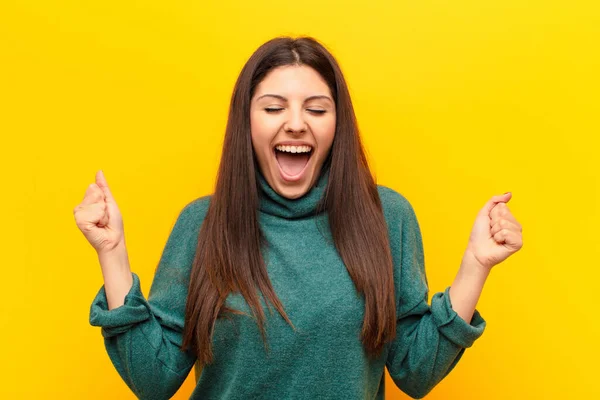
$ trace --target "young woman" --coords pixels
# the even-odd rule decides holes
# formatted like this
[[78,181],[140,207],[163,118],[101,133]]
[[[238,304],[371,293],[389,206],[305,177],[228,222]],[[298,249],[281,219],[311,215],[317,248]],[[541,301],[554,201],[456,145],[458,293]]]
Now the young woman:
[[90,309],[90,324],[100,327],[109,357],[126,384],[141,399],[168,399],[177,391],[195,364],[197,385],[191,399],[384,399],[384,366],[400,389],[414,398],[422,398],[453,369],[465,351],[484,332],[485,322],[475,307],[491,268],[522,247],[522,229],[506,206],[511,193],[492,197],[478,214],[456,280],[443,292],[436,293],[428,305],[428,287],[420,227],[410,202],[398,192],[374,182],[364,154],[348,89],[338,63],[325,47],[312,38],[279,37],[260,46],[246,63],[234,87],[215,193],[190,201],[179,214],[162,254],[147,301],[140,290],[139,277],[130,271],[121,215],[102,172],[98,171],[95,184],[90,185],[81,204],[74,209],[77,225],[98,253],[104,281]]

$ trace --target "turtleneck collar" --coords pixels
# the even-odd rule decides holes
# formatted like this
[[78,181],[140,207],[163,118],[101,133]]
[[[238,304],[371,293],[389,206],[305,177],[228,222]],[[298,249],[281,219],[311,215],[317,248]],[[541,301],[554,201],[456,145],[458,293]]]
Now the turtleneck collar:
[[320,175],[315,184],[309,191],[299,198],[295,199],[289,199],[277,193],[268,183],[258,167],[257,173],[259,188],[259,209],[263,212],[272,215],[288,219],[302,218],[315,215],[318,204],[324,194],[327,185],[329,174],[329,167],[321,170]]

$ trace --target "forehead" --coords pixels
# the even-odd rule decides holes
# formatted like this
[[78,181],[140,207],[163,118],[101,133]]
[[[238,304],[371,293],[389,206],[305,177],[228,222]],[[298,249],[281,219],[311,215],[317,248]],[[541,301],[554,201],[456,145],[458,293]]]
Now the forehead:
[[289,98],[296,96],[303,97],[311,95],[331,95],[329,88],[325,81],[317,71],[310,67],[303,65],[291,65],[287,66],[278,67],[270,71],[260,83],[255,92],[255,97],[268,93],[275,94],[279,94]]

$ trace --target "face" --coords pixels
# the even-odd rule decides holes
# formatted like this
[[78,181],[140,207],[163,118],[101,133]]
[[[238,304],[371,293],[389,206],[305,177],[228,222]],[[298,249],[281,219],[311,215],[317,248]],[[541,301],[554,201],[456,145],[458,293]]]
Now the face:
[[327,157],[333,142],[336,124],[336,109],[330,90],[323,78],[312,67],[292,65],[272,69],[258,85],[252,98],[250,111],[252,144],[261,172],[271,187],[280,195],[290,199],[298,198],[305,194],[316,182],[323,164]]

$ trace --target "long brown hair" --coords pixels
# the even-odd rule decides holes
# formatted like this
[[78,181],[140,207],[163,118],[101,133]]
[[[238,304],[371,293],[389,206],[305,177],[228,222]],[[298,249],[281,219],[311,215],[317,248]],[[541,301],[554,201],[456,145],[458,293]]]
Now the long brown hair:
[[[241,71],[233,91],[216,185],[204,220],[199,232],[197,249],[191,272],[185,319],[182,350],[191,347],[202,365],[213,363],[212,340],[216,318],[228,317],[226,313],[247,314],[223,305],[229,293],[241,293],[251,309],[268,352],[268,346],[264,328],[265,315],[256,288],[272,303],[284,319],[295,329],[271,285],[261,251],[268,245],[259,225],[259,211],[258,165],[252,148],[250,126],[250,102],[257,86],[273,68],[288,65],[306,65],[317,71],[328,84],[336,105],[336,128],[331,150],[322,168],[330,171],[327,187],[316,213],[327,211],[330,228],[335,245],[358,292],[364,294],[365,308],[361,339],[369,356],[377,357],[385,344],[396,336],[396,314],[392,262],[386,225],[375,181],[370,171],[360,139],[356,118],[347,85],[337,61],[323,45],[311,37],[277,37],[263,44],[253,53]],[[271,306],[265,302],[272,315]]]

